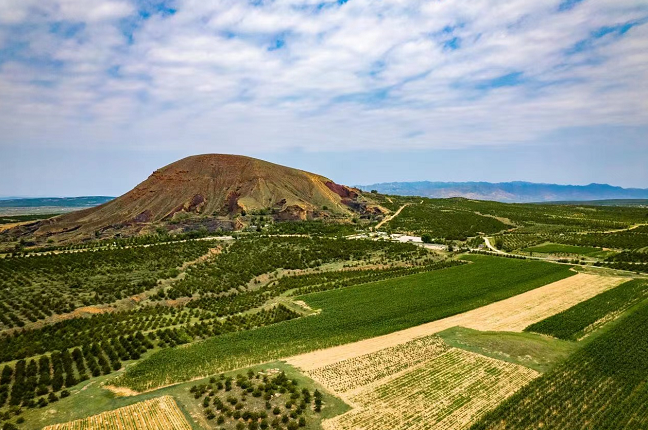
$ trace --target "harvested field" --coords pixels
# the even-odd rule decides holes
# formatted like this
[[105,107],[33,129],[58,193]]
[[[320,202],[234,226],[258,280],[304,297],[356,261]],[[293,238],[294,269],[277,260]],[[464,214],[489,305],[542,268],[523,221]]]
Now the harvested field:
[[452,348],[447,352],[393,378],[388,378],[377,385],[371,384],[350,397],[350,401],[357,407],[353,410],[324,422],[322,427],[326,430],[401,429],[465,429],[505,399],[539,375],[536,371],[514,364],[486,357],[459,349]]
[[96,415],[83,419],[73,421],[66,423],[47,426],[43,430],[125,430],[180,430],[184,429],[191,430],[192,428],[171,396],[160,397]]
[[520,332],[530,325],[567,309],[598,294],[625,282],[626,278],[603,276],[579,273],[575,275],[509,298],[460,314],[389,334],[348,344],[291,357],[285,361],[303,370],[308,371],[405,343],[417,338],[431,335],[455,326],[460,326],[483,331],[515,331]]
[[306,372],[308,376],[330,389],[338,393],[346,392],[390,376],[436,357],[448,351],[450,347],[438,337],[429,336],[375,352],[335,363]]

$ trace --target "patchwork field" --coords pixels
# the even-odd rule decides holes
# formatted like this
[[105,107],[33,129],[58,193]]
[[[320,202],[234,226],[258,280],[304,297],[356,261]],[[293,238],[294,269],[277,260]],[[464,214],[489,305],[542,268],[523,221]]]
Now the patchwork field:
[[436,429],[453,430],[466,428],[477,419],[539,375],[536,371],[517,365],[493,359],[458,349],[453,348],[417,367],[356,391],[349,398],[355,409],[323,423],[323,428],[327,430],[347,430]]
[[537,379],[484,417],[482,421],[472,427],[473,430],[502,430],[559,429],[582,430],[615,429],[648,429],[648,392],[646,385],[648,374],[648,304],[644,302],[643,306],[621,319],[610,329],[575,353],[559,367]]
[[[480,256],[468,256],[471,264],[298,297],[314,309],[322,309],[319,314],[256,329],[227,334],[202,341],[181,349],[165,349],[133,366],[116,382],[138,391],[148,390],[173,383],[325,348],[371,338],[455,315],[520,294],[574,275],[568,266],[540,262]],[[366,342],[379,344],[373,350],[355,349],[355,345],[341,347],[344,352],[351,348],[351,357],[374,351],[403,342],[399,340],[382,343],[380,336],[377,341],[372,339]],[[414,336],[405,337],[404,342],[431,332],[423,328],[414,327]],[[323,359],[328,363],[340,361],[329,350]],[[431,333],[451,327],[446,323]],[[522,329],[530,324],[533,320],[523,324]],[[316,360],[321,359],[315,351]]]
[[42,430],[153,430],[191,430],[192,428],[172,397],[168,396],[163,396],[86,418],[65,423],[48,426]]
[[483,331],[522,331],[528,326],[569,308],[602,292],[621,284],[626,278],[579,274],[557,281],[506,299],[495,302],[467,312],[382,336],[288,358],[289,363],[304,370],[309,370],[394,346],[417,338],[434,334],[455,326],[460,326]]

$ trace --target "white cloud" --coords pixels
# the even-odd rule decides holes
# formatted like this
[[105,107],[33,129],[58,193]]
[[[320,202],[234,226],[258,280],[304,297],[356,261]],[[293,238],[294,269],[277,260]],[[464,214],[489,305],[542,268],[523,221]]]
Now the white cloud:
[[[352,0],[341,6],[332,4],[320,9],[315,1],[283,0],[254,5],[240,0],[203,1],[179,0],[172,4],[176,12],[141,17],[134,2],[92,0],[0,1],[0,145],[98,146],[102,145],[171,148],[183,147],[193,151],[246,151],[293,147],[315,150],[374,148],[423,148],[520,143],[537,140],[566,127],[591,127],[603,125],[648,126],[648,5],[634,0],[585,0],[569,10],[558,12],[560,1],[534,2],[515,0],[503,3],[493,0],[401,1]],[[516,72],[518,81],[488,89],[488,81]],[[63,24],[70,26],[67,31],[56,29]]]

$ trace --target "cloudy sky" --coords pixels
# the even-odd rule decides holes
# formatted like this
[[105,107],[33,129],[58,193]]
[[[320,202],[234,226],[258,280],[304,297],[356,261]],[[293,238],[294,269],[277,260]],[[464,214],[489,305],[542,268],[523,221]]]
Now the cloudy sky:
[[623,186],[648,187],[648,0],[354,0],[322,1],[300,0],[0,0],[0,195],[44,195],[121,194],[146,177],[153,169],[187,155],[211,152],[244,154],[322,173],[338,181],[353,184],[403,180],[521,180],[577,184],[605,182]]

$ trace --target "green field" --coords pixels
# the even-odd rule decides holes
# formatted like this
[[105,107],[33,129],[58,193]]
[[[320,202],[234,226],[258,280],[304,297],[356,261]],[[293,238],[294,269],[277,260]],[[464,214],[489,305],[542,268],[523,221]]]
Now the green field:
[[648,304],[644,304],[593,340],[555,369],[532,382],[491,412],[471,429],[476,430],[499,429],[521,430],[538,429],[648,429],[648,390],[645,385],[648,378]]
[[549,244],[545,244],[526,248],[522,250],[524,251],[536,253],[553,254],[568,254],[590,256],[594,256],[594,255],[602,252],[601,248],[578,246],[556,244],[550,243]]
[[[191,387],[210,383],[209,377],[180,384],[135,396],[119,396],[110,391],[103,388],[104,383],[108,384],[111,375],[100,377],[92,381],[86,381],[73,389],[71,396],[60,400],[50,408],[24,409],[22,416],[26,421],[19,428],[29,430],[38,430],[47,425],[62,423],[87,417],[165,395],[173,396],[189,422],[195,430],[216,426],[216,420],[211,421],[206,419],[202,402],[195,398],[195,393],[191,391]],[[273,362],[260,366],[255,366],[231,372],[225,372],[223,376],[235,378],[239,374],[246,375],[249,369],[255,372],[267,371],[269,369],[277,369],[284,372],[290,380],[296,380],[301,388],[307,388],[312,392],[317,388],[323,395],[323,407],[320,414],[311,414],[304,429],[309,430],[321,429],[320,421],[345,412],[350,408],[344,402],[327,392],[323,387],[304,375],[293,367],[282,362]]]
[[498,332],[486,332],[460,327],[453,327],[437,334],[449,345],[497,359],[522,365],[543,373],[548,371],[575,351],[579,347],[574,343],[530,333]]
[[480,256],[465,257],[472,264],[309,295],[300,297],[315,309],[323,309],[320,314],[253,330],[228,334],[196,343],[184,348],[163,350],[132,367],[116,383],[141,391],[194,378],[326,347],[347,343],[388,333],[467,311],[503,299],[573,275],[568,266],[529,261]]
[[541,333],[567,340],[577,340],[595,329],[606,321],[621,313],[643,299],[648,295],[648,280],[637,279],[629,281],[596,296],[560,313],[527,327],[525,331]]

